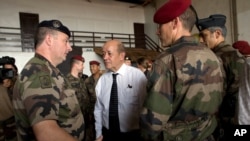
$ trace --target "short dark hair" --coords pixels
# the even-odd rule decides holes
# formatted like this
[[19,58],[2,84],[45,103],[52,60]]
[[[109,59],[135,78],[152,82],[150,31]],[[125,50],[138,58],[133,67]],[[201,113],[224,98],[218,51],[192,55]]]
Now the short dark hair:
[[34,42],[35,40],[35,50],[37,47],[38,46],[44,41],[46,35],[48,34],[57,35],[57,33],[58,31],[45,27],[42,27],[38,28],[36,32]]
[[184,13],[179,16],[181,21],[182,21],[183,25],[184,28],[189,30],[191,32],[193,28],[197,21],[197,14],[195,10],[195,9],[190,6]]

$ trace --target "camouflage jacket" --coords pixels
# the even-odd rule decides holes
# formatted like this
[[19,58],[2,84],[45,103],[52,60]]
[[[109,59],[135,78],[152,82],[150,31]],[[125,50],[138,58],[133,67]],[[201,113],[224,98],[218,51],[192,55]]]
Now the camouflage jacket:
[[60,71],[55,67],[47,60],[43,57],[37,54],[24,66],[15,84],[13,91],[13,95],[14,115],[15,115],[18,133],[23,141],[35,141],[36,139],[32,129],[33,125],[41,121],[53,119],[57,121],[58,125],[68,133],[77,139],[82,140],[84,135],[84,120],[78,101],[76,97],[75,92],[70,86],[68,82]]
[[233,94],[238,93],[239,83],[240,77],[240,73],[238,72],[242,71],[244,62],[245,62],[244,56],[237,50],[232,47],[231,45],[225,44],[225,42],[223,42],[213,49],[213,52],[222,59],[226,77],[226,95],[229,94]]
[[98,79],[96,82],[93,76],[92,74],[91,76],[86,79],[85,82],[87,88],[87,92],[90,99],[89,108],[89,112],[92,113],[94,112],[94,108],[96,100],[95,86],[96,86]]
[[243,55],[237,50],[232,47],[231,45],[225,44],[225,42],[223,42],[213,49],[213,51],[216,55],[220,57],[223,62],[223,65],[225,73],[226,78],[225,79],[225,89],[223,101],[221,107],[220,112],[219,112],[222,117],[234,117],[235,115],[236,105],[237,101],[237,97],[239,89],[240,73],[243,69],[244,64],[245,60]]
[[84,80],[81,78],[77,78],[72,75],[69,73],[67,76],[67,78],[72,88],[75,90],[77,98],[79,102],[82,112],[85,113],[87,109],[89,102],[89,95],[88,97],[86,86]]
[[215,115],[222,100],[223,82],[223,68],[217,56],[207,47],[199,43],[192,37],[183,37],[157,57],[153,65],[153,69],[148,79],[148,94],[145,100],[144,107],[141,116],[141,130],[144,140],[171,141],[177,140],[188,141],[199,141],[203,140],[212,134],[217,125]]

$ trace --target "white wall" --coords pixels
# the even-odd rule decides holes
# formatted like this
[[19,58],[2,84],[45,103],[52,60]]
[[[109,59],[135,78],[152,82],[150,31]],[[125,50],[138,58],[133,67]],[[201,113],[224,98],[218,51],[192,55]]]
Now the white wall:
[[235,33],[238,35],[238,39],[241,40],[245,40],[249,42],[250,44],[250,1],[248,0],[237,0],[237,15],[238,25],[237,23],[238,27],[238,33]]
[[[0,9],[0,26],[7,27],[20,27],[19,18],[19,12],[22,12],[39,14],[39,21],[50,19],[59,19],[67,26],[72,30],[79,31],[105,32],[114,33],[118,33],[133,34],[134,30],[133,23],[145,23],[144,10],[141,6],[130,8],[132,4],[120,2],[112,0],[92,0],[91,3],[84,0],[1,0]],[[5,48],[0,48],[0,57],[5,56],[10,56],[16,58],[17,67],[21,70],[26,62],[35,54],[32,52],[18,52],[14,51],[10,52],[3,52]],[[102,59],[96,54],[93,51],[85,52],[84,53],[85,49],[82,54],[86,61],[84,71],[84,73],[90,75],[89,66],[88,61],[95,59],[102,62]],[[103,63],[101,65],[101,69],[105,69]],[[15,50],[16,48],[11,49]]]
[[19,12],[34,13],[39,14],[40,21],[47,19],[59,19],[67,26],[72,30],[103,32],[126,33],[133,34],[133,22],[141,23],[145,23],[144,14],[144,9],[140,6],[133,8],[128,7],[132,4],[124,3],[112,0],[93,0],[91,3],[84,0],[1,0],[0,9],[0,26],[15,27],[20,27],[19,18]]

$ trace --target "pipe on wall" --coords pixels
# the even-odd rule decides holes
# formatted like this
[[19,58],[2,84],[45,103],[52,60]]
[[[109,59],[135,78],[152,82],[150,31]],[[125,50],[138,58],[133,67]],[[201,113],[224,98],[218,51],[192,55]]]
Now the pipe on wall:
[[237,12],[237,4],[236,0],[230,0],[229,5],[231,13],[230,11],[230,16],[231,22],[230,20],[231,24],[231,30],[232,34],[231,38],[232,42],[234,42],[238,40],[238,35],[239,35],[238,31],[238,27]]

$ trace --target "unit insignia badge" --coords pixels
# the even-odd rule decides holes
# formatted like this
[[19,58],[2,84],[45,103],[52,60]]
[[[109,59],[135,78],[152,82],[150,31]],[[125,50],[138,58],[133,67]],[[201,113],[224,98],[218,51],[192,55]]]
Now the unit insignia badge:
[[53,27],[58,28],[61,26],[61,22],[57,20],[56,20],[54,21],[53,22]]
[[41,88],[52,88],[52,83],[49,76],[47,75],[45,76],[40,76],[39,78],[41,86]]

